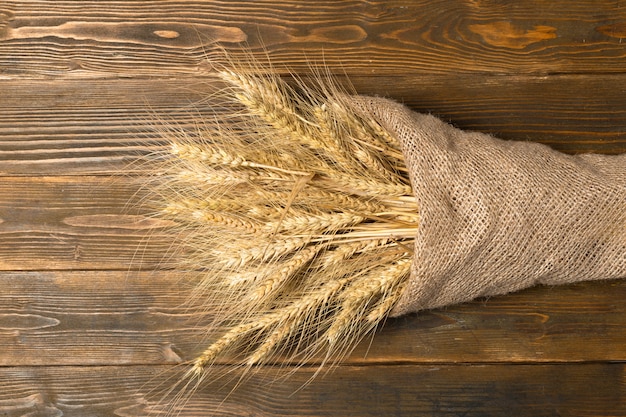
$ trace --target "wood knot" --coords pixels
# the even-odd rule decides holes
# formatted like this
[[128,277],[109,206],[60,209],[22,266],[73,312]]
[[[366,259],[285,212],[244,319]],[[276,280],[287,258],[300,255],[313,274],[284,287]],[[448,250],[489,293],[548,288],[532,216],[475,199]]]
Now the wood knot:
[[557,37],[556,28],[549,26],[536,26],[532,29],[526,30],[513,26],[509,21],[498,21],[493,23],[469,25],[469,30],[481,36],[486,43],[494,46],[512,49],[523,49],[532,44],[543,41],[553,39]]
[[176,31],[170,30],[156,30],[152,33],[159,37],[167,39],[174,39],[179,37],[180,33]]

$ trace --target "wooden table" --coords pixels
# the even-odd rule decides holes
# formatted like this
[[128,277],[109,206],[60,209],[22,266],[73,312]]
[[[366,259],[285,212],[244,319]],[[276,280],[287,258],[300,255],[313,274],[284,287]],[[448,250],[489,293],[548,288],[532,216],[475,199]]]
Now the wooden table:
[[[416,110],[434,113],[459,127],[492,133],[506,139],[540,141],[564,152],[626,152],[626,5],[613,1],[521,1],[469,0],[413,1],[109,1],[8,1],[0,3],[0,366],[0,416],[142,416],[159,411],[156,401],[174,364],[193,358],[204,346],[192,312],[181,307],[187,295],[176,271],[157,270],[169,243],[140,207],[127,206],[141,181],[131,164],[149,150],[154,117],[173,118],[188,127],[194,117],[212,114],[210,103],[202,100],[212,81],[210,62],[219,54],[215,40],[236,57],[242,44],[260,59],[268,55],[277,71],[306,77],[320,63],[341,78],[346,74],[358,92],[395,98]],[[296,369],[287,365],[264,368],[228,396],[232,382],[201,385],[180,415],[279,416],[626,416],[626,280],[529,289],[523,292],[392,320],[371,340],[365,341],[342,365],[308,383],[317,364]]]

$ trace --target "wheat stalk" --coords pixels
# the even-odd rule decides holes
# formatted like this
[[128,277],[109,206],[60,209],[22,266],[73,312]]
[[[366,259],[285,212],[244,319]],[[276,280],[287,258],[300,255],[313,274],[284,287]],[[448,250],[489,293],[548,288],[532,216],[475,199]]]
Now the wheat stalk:
[[184,255],[184,266],[203,272],[193,296],[215,312],[211,329],[228,329],[204,349],[188,372],[188,377],[203,379],[216,361],[235,352],[239,365],[249,367],[270,362],[283,352],[302,361],[321,352],[323,363],[340,359],[369,331],[381,323],[397,303],[409,275],[414,237],[420,218],[397,138],[372,118],[351,106],[346,95],[334,87],[289,86],[276,75],[259,76],[238,67],[219,70],[218,75],[228,86],[222,99],[231,103],[233,124],[202,125],[194,133],[173,129],[165,133],[171,143],[166,153],[159,158],[161,175],[153,190],[159,215],[177,223],[172,230]]

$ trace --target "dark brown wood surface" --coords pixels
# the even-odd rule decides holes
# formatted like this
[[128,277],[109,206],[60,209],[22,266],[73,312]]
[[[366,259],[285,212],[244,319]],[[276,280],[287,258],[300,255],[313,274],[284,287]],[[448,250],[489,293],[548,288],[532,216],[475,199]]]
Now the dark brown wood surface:
[[[626,6],[617,1],[512,1],[484,0],[390,1],[95,1],[30,1],[0,2],[0,416],[141,416],[158,414],[164,407],[157,402],[181,364],[203,349],[202,322],[210,317],[187,307],[184,276],[175,271],[157,271],[170,244],[162,234],[162,224],[136,203],[143,178],[135,163],[161,143],[153,128],[156,118],[192,127],[193,119],[216,112],[204,98],[216,87],[210,63],[221,54],[214,41],[236,58],[244,48],[261,61],[270,59],[276,71],[307,77],[322,64],[360,93],[393,97],[416,110],[433,113],[459,127],[492,133],[506,139],[540,141],[564,152],[626,153]],[[340,366],[312,381],[319,359],[300,369],[288,363],[265,368],[228,395],[234,384],[226,379],[201,386],[187,404],[182,416],[281,416],[626,416],[626,279],[555,287],[538,287],[513,294],[390,320],[373,339],[365,340]]]

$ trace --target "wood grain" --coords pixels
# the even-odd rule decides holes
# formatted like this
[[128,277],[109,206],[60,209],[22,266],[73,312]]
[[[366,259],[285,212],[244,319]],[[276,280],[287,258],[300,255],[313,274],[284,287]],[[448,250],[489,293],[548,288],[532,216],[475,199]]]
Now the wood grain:
[[[417,111],[433,113],[463,129],[484,131],[505,139],[543,142],[563,152],[626,153],[626,42],[626,6],[611,0],[544,1],[454,0],[244,1],[61,1],[27,0],[0,3],[0,342],[0,416],[156,416],[164,409],[156,403],[178,363],[191,359],[204,348],[203,324],[212,316],[185,303],[191,278],[165,269],[171,240],[146,209],[135,206],[144,177],[137,162],[162,145],[158,123],[171,121],[190,129],[198,119],[212,120],[221,113],[207,97],[219,87],[213,75],[215,62],[224,62],[222,47],[235,60],[270,60],[275,72],[307,78],[322,66],[361,94],[383,95],[400,101]],[[265,368],[231,394],[232,380],[201,387],[181,416],[266,416],[498,416],[626,416],[626,280],[529,289],[522,292],[389,320],[374,338],[363,341],[341,367],[309,384],[320,358],[299,369],[286,362]]]
[[[3,347],[0,366],[173,364],[194,359],[207,345],[204,325],[211,322],[211,309],[203,309],[187,304],[191,281],[179,273],[169,272],[58,271],[42,272],[0,272],[0,343]],[[528,363],[606,361],[626,361],[626,307],[623,302],[626,297],[626,281],[582,283],[563,287],[538,287],[514,294],[421,313],[389,321],[373,338],[367,338],[344,362],[354,365],[456,363]],[[322,357],[315,357],[309,363],[321,363]]]
[[307,72],[309,62],[322,62],[338,71],[348,69],[349,75],[413,73],[431,74],[436,73],[544,74],[565,73],[623,73],[626,47],[621,41],[625,36],[626,7],[614,1],[578,1],[564,5],[560,2],[537,0],[520,3],[488,0],[386,1],[326,1],[310,3],[271,0],[230,2],[214,1],[195,2],[165,1],[128,2],[108,0],[76,3],[69,1],[16,1],[5,3],[0,9],[0,72],[4,77],[27,76],[153,76],[170,77],[175,74],[194,74],[204,66],[206,58],[213,59],[217,52],[211,43],[218,42],[237,55],[238,45],[244,43],[258,59],[268,54],[279,69],[285,64],[298,73]]
[[[557,364],[509,366],[497,365],[467,366],[463,365],[393,366],[340,366],[333,373],[317,379],[304,388],[315,370],[305,367],[286,380],[277,378],[284,372],[268,367],[231,392],[234,383],[203,385],[178,415],[187,417],[198,416],[361,416],[474,416],[478,417],[510,415],[518,417],[567,416],[626,416],[624,376],[626,371],[624,364],[596,363],[592,364]],[[0,368],[0,408],[6,416],[62,416],[127,417],[157,415],[166,408],[168,397],[161,398],[164,367],[52,367]],[[590,390],[590,382],[596,389]]]
[[68,177],[4,177],[0,181],[0,270],[74,270],[115,269],[123,271],[140,268],[153,268],[157,265],[166,266],[162,264],[172,240],[164,236],[163,228],[167,223],[149,217],[146,207],[142,212],[133,208],[133,201],[139,199],[137,186],[130,179],[103,177],[72,176]]

